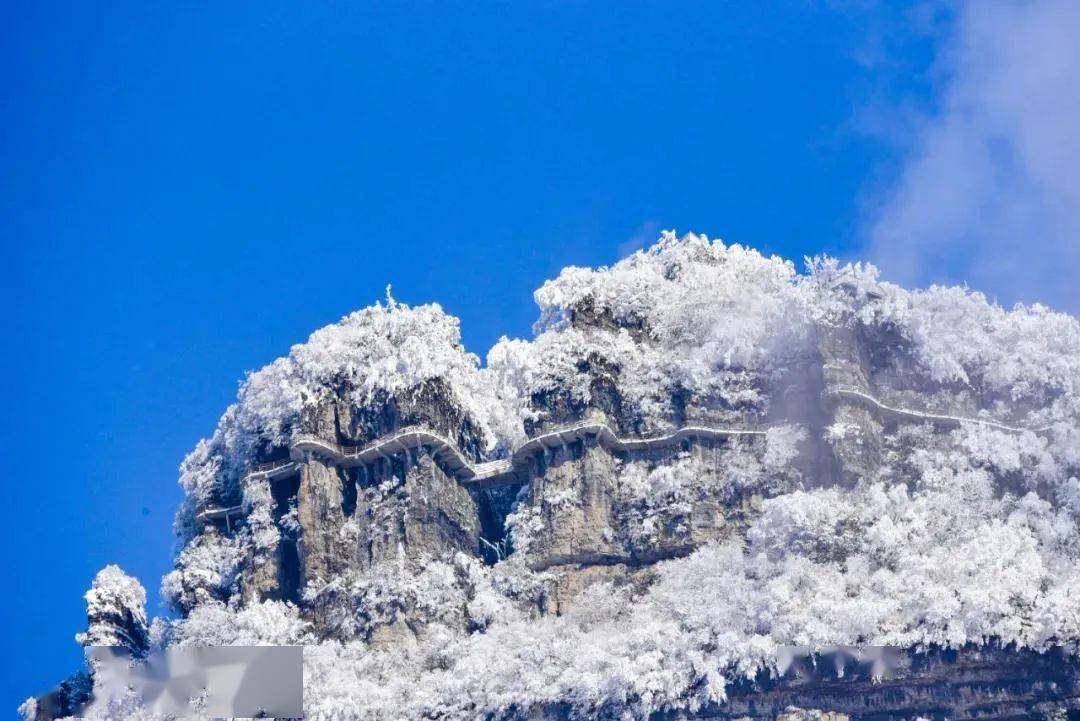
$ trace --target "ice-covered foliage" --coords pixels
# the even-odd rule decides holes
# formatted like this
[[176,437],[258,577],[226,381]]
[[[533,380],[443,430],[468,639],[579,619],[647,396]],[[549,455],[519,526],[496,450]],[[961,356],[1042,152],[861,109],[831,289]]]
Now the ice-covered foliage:
[[144,650],[148,640],[148,621],[145,608],[147,594],[138,580],[128,575],[116,565],[108,565],[97,573],[90,588],[85,595],[89,625],[87,631],[76,636],[80,644],[87,646],[124,646],[134,650]]
[[251,480],[245,484],[243,491],[243,498],[246,515],[246,531],[250,536],[252,544],[256,552],[264,554],[270,552],[276,548],[281,536],[281,532],[273,517],[273,511],[274,503],[270,483],[267,479],[259,477]]
[[181,550],[174,561],[174,569],[163,578],[161,588],[162,596],[178,609],[189,609],[199,604],[216,600],[225,600],[235,592],[239,573],[245,558],[252,555],[249,532],[243,532],[231,537],[216,533],[199,534]]
[[412,307],[391,300],[385,305],[379,303],[351,314],[313,333],[306,343],[295,345],[287,356],[248,376],[241,388],[233,422],[225,424],[225,446],[245,450],[255,440],[279,445],[285,442],[301,410],[337,394],[358,408],[373,402],[378,394],[393,395],[436,379],[446,382],[456,400],[486,433],[487,440],[494,445],[500,438],[501,419],[478,369],[478,358],[461,347],[459,322],[435,304]]
[[599,317],[609,317],[622,327],[643,329],[664,348],[680,352],[688,378],[698,375],[703,382],[719,367],[758,367],[772,361],[777,354],[799,352],[799,342],[807,340],[808,330],[801,321],[803,300],[797,292],[797,275],[792,264],[776,257],[766,258],[753,250],[690,234],[681,239],[668,231],[655,246],[635,253],[611,267],[597,270],[573,267],[565,269],[556,280],[546,282],[534,295],[541,309],[540,332],[563,327],[575,313],[588,312]]
[[313,333],[306,342],[292,347],[289,354],[248,375],[240,387],[237,401],[224,413],[212,438],[200,442],[182,463],[180,482],[188,500],[177,517],[177,530],[182,540],[191,535],[195,510],[241,474],[262,449],[289,444],[304,409],[315,409],[335,396],[361,409],[379,397],[391,396],[436,380],[448,386],[454,403],[459,405],[480,431],[488,451],[519,441],[521,433],[515,415],[496,394],[487,375],[480,370],[478,357],[461,347],[459,321],[445,313],[437,303],[412,307],[390,300],[385,304],[379,303],[351,314]]
[[1074,317],[1037,305],[1018,305],[1009,311],[988,300],[983,294],[959,287],[932,286],[923,290],[910,290],[879,280],[876,268],[864,264],[841,266],[833,259],[820,258],[810,261],[808,279],[818,290],[813,316],[838,322],[842,318],[857,318],[869,332],[881,332],[896,363],[909,355],[916,361],[914,380],[925,383],[919,390],[928,397],[938,388],[968,395],[990,405],[989,411],[1023,420],[1033,427],[1059,422],[1075,423],[1080,414],[1080,322]]
[[296,645],[312,640],[308,635],[308,623],[300,618],[297,606],[279,601],[264,601],[235,609],[218,602],[202,603],[184,619],[175,623],[170,632],[171,643],[183,646],[271,645]]
[[982,294],[955,287],[932,287],[924,291],[911,292],[890,284],[880,284],[882,296],[861,310],[862,320],[875,324],[890,324],[902,330],[905,337],[911,341],[920,361],[933,381],[983,387],[1006,395],[1015,401],[1025,399],[1044,404],[1061,394],[1074,395],[1080,390],[1080,332],[1076,319],[1040,306],[1018,306],[1010,312],[987,302]]
[[225,601],[238,590],[239,575],[245,563],[257,563],[274,553],[282,533],[279,523],[273,516],[273,501],[269,483],[265,478],[257,477],[243,487],[243,506],[247,514],[244,525],[232,533],[225,534],[214,530],[192,536],[177,554],[173,569],[163,578],[161,588],[162,595],[175,609],[186,610],[208,601]]
[[38,705],[37,698],[31,697],[25,700],[18,708],[18,712],[23,721],[33,721],[37,717]]
[[[322,644],[307,653],[309,716],[315,719],[421,717],[465,719],[513,710],[522,716],[551,704],[566,704],[582,716],[646,718],[651,712],[668,709],[692,710],[707,702],[723,701],[728,681],[774,665],[784,645],[961,643],[990,636],[1040,647],[1060,634],[1078,632],[1075,605],[1069,598],[1080,589],[1076,575],[1056,578],[1040,563],[1031,538],[1014,525],[998,523],[978,528],[950,552],[914,553],[894,570],[882,569],[859,555],[845,564],[816,562],[798,555],[779,561],[743,553],[737,545],[705,546],[688,558],[662,563],[657,582],[640,598],[608,585],[592,586],[567,615],[540,618],[508,613],[481,632],[465,635],[445,628],[433,630],[416,644],[374,648],[361,642]],[[911,587],[911,603],[900,602]]]
[[429,626],[441,626],[460,630],[468,626],[477,627],[485,626],[500,615],[498,611],[508,603],[505,596],[490,593],[490,584],[478,560],[459,553],[447,561],[431,559],[422,564],[402,561],[380,564],[362,573],[351,572],[325,582],[309,585],[304,594],[305,605],[322,611],[318,614],[336,638],[369,638],[379,630],[405,625],[413,629]]
[[536,394],[559,390],[581,404],[590,401],[593,372],[598,363],[614,370],[618,389],[647,425],[670,421],[672,396],[680,391],[721,398],[730,407],[754,407],[764,402],[759,390],[759,378],[779,371],[809,353],[812,334],[807,307],[812,297],[790,262],[692,234],[680,239],[669,232],[652,248],[638,252],[607,269],[568,268],[534,294],[541,311],[537,337],[531,343],[503,340],[489,352],[488,365],[511,395],[527,399]]

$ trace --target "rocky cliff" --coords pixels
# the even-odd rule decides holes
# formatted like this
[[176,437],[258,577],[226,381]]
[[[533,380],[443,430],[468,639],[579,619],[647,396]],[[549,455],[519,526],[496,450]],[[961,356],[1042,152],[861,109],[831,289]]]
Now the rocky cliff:
[[[1080,434],[1080,328],[1075,319],[1037,307],[1005,311],[960,288],[912,292],[878,281],[874,269],[818,259],[800,276],[790,263],[696,236],[664,236],[658,245],[604,270],[568,269],[536,293],[542,316],[532,341],[502,340],[483,366],[460,346],[457,323],[435,306],[375,305],[316,333],[287,357],[250,376],[213,436],[199,444],[180,469],[186,500],[175,521],[182,548],[162,588],[178,614],[148,630],[137,592],[91,604],[89,643],[123,643],[141,651],[156,645],[303,643],[308,713],[312,718],[794,718],[796,707],[866,719],[1051,718],[1080,709],[1076,644],[1080,637]],[[838,668],[816,660],[832,646],[897,649],[901,663],[889,671]],[[36,704],[39,719],[71,711],[55,700]],[[792,666],[780,661],[788,647],[806,648],[808,661]],[[94,599],[125,584],[104,578]]]

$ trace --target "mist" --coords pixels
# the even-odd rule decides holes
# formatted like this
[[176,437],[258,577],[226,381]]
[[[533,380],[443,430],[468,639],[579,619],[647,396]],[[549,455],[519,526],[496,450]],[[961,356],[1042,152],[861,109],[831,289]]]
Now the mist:
[[1042,0],[1028,3],[971,3],[963,5],[942,39],[933,70],[941,91],[935,109],[917,118],[902,143],[903,159],[894,180],[875,197],[865,227],[868,253],[887,279],[906,284],[925,285],[936,282],[964,282],[1007,305],[1038,302],[1073,313],[1080,311],[1080,293],[1073,275],[1080,259],[1080,47],[1074,35],[1080,24],[1080,4],[1063,0]]

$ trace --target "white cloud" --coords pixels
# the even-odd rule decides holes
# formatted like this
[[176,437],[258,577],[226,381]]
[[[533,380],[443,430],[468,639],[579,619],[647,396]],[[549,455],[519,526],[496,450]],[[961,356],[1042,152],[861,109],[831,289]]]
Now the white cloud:
[[1007,303],[1040,301],[1073,313],[1080,310],[1080,287],[1075,276],[1080,265],[1080,44],[1075,36],[1080,26],[1080,3],[1070,0],[1041,0],[1021,3],[966,3],[961,7],[952,33],[938,60],[945,82],[938,112],[922,119],[896,181],[883,196],[868,230],[871,253],[887,277],[907,283],[963,280]]

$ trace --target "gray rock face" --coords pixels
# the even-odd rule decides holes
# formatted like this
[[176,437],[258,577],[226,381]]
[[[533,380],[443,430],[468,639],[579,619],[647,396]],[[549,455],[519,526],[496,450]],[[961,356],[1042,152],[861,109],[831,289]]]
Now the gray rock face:
[[[724,488],[723,469],[731,450],[726,443],[712,444],[701,441],[664,452],[626,453],[616,455],[597,444],[596,439],[587,439],[538,455],[531,469],[529,492],[522,505],[541,521],[542,530],[532,538],[525,553],[529,566],[539,571],[558,566],[583,568],[616,564],[634,567],[685,555],[706,542],[727,539],[741,532],[763,496],[742,489]],[[670,504],[656,508],[620,488],[630,474],[643,477],[680,461],[695,473],[693,502]],[[762,442],[735,441],[747,447],[747,453]],[[641,518],[650,514],[647,534]]]
[[417,455],[410,454],[393,462],[379,463],[380,468],[359,473],[356,508],[353,513],[358,533],[358,545],[348,551],[355,557],[358,570],[366,570],[381,563],[403,560],[420,563],[427,559],[450,557],[459,552],[475,555],[479,554],[480,522],[478,506],[472,494],[439,466],[426,450]]
[[474,422],[454,399],[453,395],[445,382],[435,379],[416,387],[407,389],[395,396],[380,395],[368,405],[357,407],[348,401],[346,389],[304,412],[298,431],[345,445],[362,445],[406,426],[422,426],[433,430],[450,439],[465,453],[478,459],[481,455],[482,439]]
[[342,470],[314,458],[307,458],[301,467],[297,503],[299,530],[297,541],[301,585],[312,581],[329,579],[344,571],[350,557],[344,546],[340,531],[345,520],[342,507],[343,487],[348,481],[347,476]]
[[881,463],[882,425],[869,409],[848,398],[837,395],[837,391],[847,388],[872,394],[869,365],[864,344],[859,341],[858,324],[848,315],[840,325],[821,328],[819,334],[819,350],[822,360],[824,386],[822,396],[822,406],[835,431],[829,434],[829,442],[836,461],[837,480],[846,487],[854,486],[859,480],[872,480]]
[[614,483],[616,461],[610,453],[597,445],[594,439],[568,445],[542,454],[536,459],[531,485],[532,503],[543,525],[543,529],[528,553],[530,565],[537,569],[566,564],[601,565],[629,560],[626,552],[614,542]]
[[[450,558],[459,551],[479,558],[482,512],[477,493],[464,487],[433,458],[429,448],[415,448],[368,466],[343,468],[317,454],[307,453],[296,461],[297,473],[270,480],[274,506],[272,514],[281,537],[275,549],[255,556],[247,561],[241,584],[244,601],[283,600],[299,602],[303,589],[352,573],[364,573],[381,564],[403,562],[420,565],[429,560]],[[480,459],[478,432],[441,383],[435,381],[369,407],[355,408],[338,396],[306,411],[301,421],[303,432],[340,446],[358,446],[408,426],[420,426],[442,433],[475,459]],[[227,532],[220,523],[206,527],[206,534]]]

